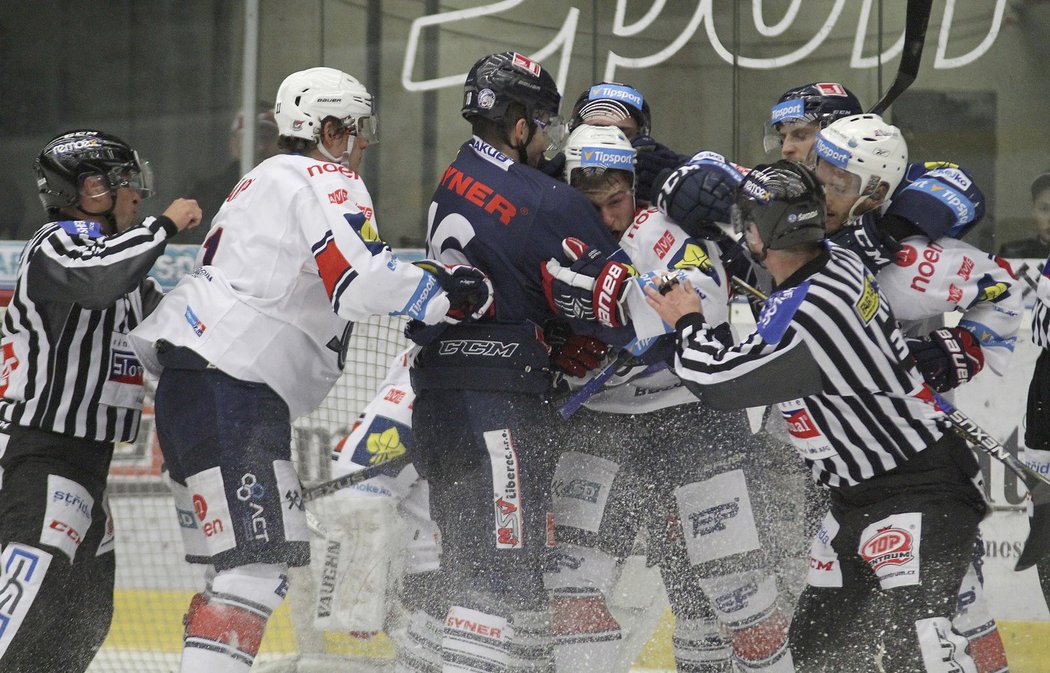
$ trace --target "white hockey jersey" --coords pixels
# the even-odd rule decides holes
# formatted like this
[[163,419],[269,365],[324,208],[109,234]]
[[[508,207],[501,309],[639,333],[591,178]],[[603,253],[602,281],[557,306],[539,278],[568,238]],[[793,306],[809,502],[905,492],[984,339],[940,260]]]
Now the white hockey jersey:
[[[638,212],[632,225],[624,234],[619,242],[637,270],[678,269],[685,270],[690,281],[700,295],[705,321],[714,326],[728,321],[730,288],[726,271],[719,260],[720,250],[714,242],[692,238],[680,227],[654,207]],[[697,401],[696,396],[688,390],[671,369],[665,367],[641,377],[636,367],[625,375],[611,378],[605,386],[584,404],[589,410],[610,413],[643,413]],[[714,276],[703,273],[695,266],[702,252],[712,260]]]
[[422,320],[431,301],[442,294],[434,276],[398,259],[379,237],[371,198],[360,176],[340,165],[299,155],[279,155],[268,159],[244,176],[225,201],[198,256],[195,273],[184,277],[153,314],[129,335],[142,365],[156,375],[161,369],[154,347],[158,339],[191,349],[222,371],[241,380],[266,383],[286,401],[293,419],[316,408],[340,376],[352,322],[377,314],[403,314]]
[[998,375],[1003,375],[1017,339],[1023,308],[1021,287],[1006,262],[957,239],[942,238],[934,242],[922,236],[914,236],[903,240],[896,262],[880,270],[876,278],[897,319],[903,322],[923,320],[957,310],[963,314],[958,325],[969,330],[980,343],[987,366]]

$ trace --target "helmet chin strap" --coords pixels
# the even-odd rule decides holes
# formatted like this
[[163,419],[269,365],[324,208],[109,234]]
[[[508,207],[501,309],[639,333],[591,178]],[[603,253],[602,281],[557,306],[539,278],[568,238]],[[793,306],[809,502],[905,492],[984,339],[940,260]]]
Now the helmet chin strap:
[[349,168],[350,156],[348,151],[343,153],[341,157],[337,158],[328,151],[323,142],[319,142],[317,146],[319,151],[325,158],[334,163],[340,164],[346,168]]
[[98,217],[103,218],[108,225],[111,231],[106,234],[113,234],[118,233],[117,223],[113,214],[115,208],[117,197],[115,191],[111,189],[109,193],[111,197],[111,206],[106,210],[98,212],[94,212],[86,210],[78,204],[77,209],[81,212],[92,217]]

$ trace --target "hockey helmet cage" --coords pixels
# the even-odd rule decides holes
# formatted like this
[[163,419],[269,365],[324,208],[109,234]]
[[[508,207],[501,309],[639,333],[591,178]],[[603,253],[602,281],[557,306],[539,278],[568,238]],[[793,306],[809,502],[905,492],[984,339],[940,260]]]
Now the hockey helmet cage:
[[569,136],[565,148],[565,181],[571,184],[573,172],[580,169],[621,170],[630,174],[630,185],[634,185],[635,159],[637,152],[619,128],[612,126],[595,126],[584,124],[576,127]]
[[[47,143],[34,162],[40,201],[46,211],[52,214],[65,207],[77,204],[84,180],[95,175],[103,178],[106,190],[112,195],[115,203],[117,189],[126,186],[136,189],[144,200],[154,193],[153,173],[149,163],[141,159],[136,151],[120,138],[97,130],[80,129],[64,132]],[[101,196],[104,192],[88,196]]]
[[898,128],[888,124],[877,114],[859,114],[839,119],[819,132],[816,143],[816,154],[818,159],[858,176],[860,180],[860,196],[871,195],[882,181],[888,183],[887,201],[902,179],[908,166],[908,150],[906,141]]
[[547,70],[543,69],[540,64],[516,52],[501,52],[488,55],[477,61],[468,72],[464,86],[464,100],[461,112],[465,119],[480,117],[497,122],[501,121],[512,103],[517,103],[523,106],[528,117],[532,120],[545,113],[549,118],[557,118],[561,97],[555,82]]
[[789,89],[781,95],[777,103],[772,106],[764,139],[764,149],[769,152],[779,148],[781,144],[779,133],[779,126],[786,121],[805,124],[814,123],[823,128],[838,119],[863,113],[864,111],[858,98],[842,84],[833,82],[816,82]]
[[580,94],[575,103],[569,125],[570,132],[582,124],[592,123],[588,120],[598,116],[616,119],[626,119],[628,115],[633,117],[638,127],[638,136],[649,136],[651,131],[651,114],[649,104],[638,90],[627,84],[610,81],[595,84]]
[[826,207],[824,190],[812,171],[799,162],[780,160],[772,164],[758,165],[749,172],[738,188],[734,204],[731,209],[731,217],[735,229],[742,234],[753,223],[766,249],[783,249],[807,243],[815,243],[825,239]]
[[376,117],[372,96],[358,80],[345,72],[329,67],[315,67],[288,75],[279,87],[275,103],[274,114],[280,135],[315,142],[319,140],[323,120],[329,117],[337,118],[356,135],[361,135],[371,141],[376,139]]

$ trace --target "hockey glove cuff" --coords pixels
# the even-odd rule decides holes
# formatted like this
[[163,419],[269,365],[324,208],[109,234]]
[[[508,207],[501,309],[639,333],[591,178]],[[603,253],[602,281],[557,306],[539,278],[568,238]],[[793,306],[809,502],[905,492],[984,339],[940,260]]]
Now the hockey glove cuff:
[[935,330],[925,337],[908,340],[908,347],[916,366],[928,384],[935,390],[942,393],[955,388],[973,378],[984,367],[984,356],[979,343],[970,332],[962,328],[954,327]]
[[563,250],[570,261],[572,266],[566,267],[553,258],[541,265],[544,292],[550,307],[556,314],[566,317],[594,321],[608,327],[620,327],[628,322],[625,303],[626,293],[633,271],[628,265],[607,260],[600,250],[590,248],[577,238],[565,238],[562,243]]
[[426,314],[423,320],[428,324],[443,322],[455,324],[460,322],[477,320],[492,309],[493,299],[493,290],[490,280],[481,270],[467,265],[445,265],[432,260],[422,260],[413,264],[434,275],[444,293],[444,297],[435,297],[427,308]]
[[873,274],[892,263],[896,261],[897,254],[902,248],[901,244],[877,227],[873,217],[863,216],[858,224],[843,227],[830,236],[829,240],[843,247],[853,250]]
[[673,170],[687,161],[690,157],[679,154],[648,136],[638,136],[631,142],[637,151],[635,167],[636,185],[636,193],[639,199],[647,199],[652,194],[659,175],[666,170]]

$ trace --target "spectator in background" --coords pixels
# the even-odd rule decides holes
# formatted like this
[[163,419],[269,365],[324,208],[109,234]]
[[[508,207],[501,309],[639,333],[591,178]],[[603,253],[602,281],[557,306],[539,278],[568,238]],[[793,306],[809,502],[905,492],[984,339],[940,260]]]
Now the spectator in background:
[[[179,243],[201,243],[209,231],[211,221],[230,192],[242,175],[240,163],[241,153],[242,133],[245,127],[243,111],[232,122],[229,149],[230,161],[219,172],[206,176],[193,184],[188,193],[196,200],[202,209],[205,225],[179,237]],[[253,165],[281,152],[277,145],[278,129],[274,116],[272,105],[263,101],[258,101],[257,108],[255,134],[255,155]]]
[[1050,171],[1046,171],[1035,178],[1032,183],[1031,188],[1032,207],[1031,216],[1034,227],[1034,236],[1002,244],[999,255],[1008,258],[1031,258],[1046,259],[1050,253]]

